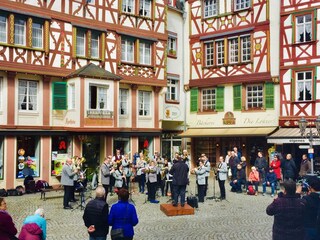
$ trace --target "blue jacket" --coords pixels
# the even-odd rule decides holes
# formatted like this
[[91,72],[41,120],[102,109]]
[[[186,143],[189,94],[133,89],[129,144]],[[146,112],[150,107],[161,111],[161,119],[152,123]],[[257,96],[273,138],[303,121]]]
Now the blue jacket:
[[138,223],[138,219],[135,207],[134,206],[128,202],[121,201],[119,200],[117,204],[112,205],[109,215],[109,225],[112,226],[112,229],[118,229],[120,228],[124,229],[124,236],[127,237],[133,237],[134,235],[134,231],[133,227],[137,225]]
[[274,172],[272,173],[268,172],[266,175],[265,182],[276,183],[277,181],[277,177],[275,173]]
[[42,238],[43,240],[46,239],[46,227],[47,229],[46,224],[47,226],[46,222],[46,219],[42,217],[38,214],[33,215],[29,216],[25,219],[24,224],[32,223],[36,223],[40,228],[42,231]]

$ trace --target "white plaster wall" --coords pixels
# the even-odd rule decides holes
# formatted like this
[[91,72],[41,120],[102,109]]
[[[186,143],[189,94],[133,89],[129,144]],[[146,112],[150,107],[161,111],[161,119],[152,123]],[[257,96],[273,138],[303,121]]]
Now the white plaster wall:
[[4,125],[7,124],[7,117],[8,113],[7,104],[7,95],[8,97],[7,91],[8,93],[7,84],[7,77],[5,73],[1,71],[0,74],[0,125]]

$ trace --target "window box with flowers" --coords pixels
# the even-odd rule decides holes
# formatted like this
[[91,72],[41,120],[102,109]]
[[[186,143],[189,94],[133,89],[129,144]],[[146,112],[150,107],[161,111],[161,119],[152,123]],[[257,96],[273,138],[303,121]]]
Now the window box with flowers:
[[170,56],[176,56],[176,50],[172,49],[170,49],[168,53]]

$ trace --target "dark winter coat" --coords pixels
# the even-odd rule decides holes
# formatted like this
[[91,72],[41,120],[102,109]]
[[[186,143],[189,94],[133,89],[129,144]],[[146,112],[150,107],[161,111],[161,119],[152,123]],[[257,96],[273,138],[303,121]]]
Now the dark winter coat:
[[306,205],[304,200],[301,199],[299,194],[292,196],[284,195],[283,193],[279,193],[277,198],[267,207],[266,212],[269,216],[274,216],[273,231],[273,240],[282,240],[286,239],[295,240],[304,240],[304,214]]
[[0,211],[0,239],[3,240],[8,240],[10,239],[17,234],[17,230],[15,226],[11,217],[8,212],[1,210]]
[[320,204],[320,194],[313,192],[312,192],[308,195],[303,197],[302,199],[306,201],[306,208],[304,214],[304,226],[307,228],[316,228],[317,217],[318,211]]
[[83,218],[85,225],[87,228],[92,225],[96,226],[95,227],[95,231],[91,233],[88,234],[93,237],[104,237],[109,233],[108,216],[109,212],[108,205],[103,198],[96,198],[92,200],[86,205],[86,207],[84,213]]
[[295,179],[297,171],[295,163],[293,159],[289,160],[285,160],[283,164],[283,174],[285,179]]
[[173,176],[172,180],[172,184],[180,186],[187,185],[189,181],[188,177],[189,169],[188,165],[183,161],[182,160],[178,160],[172,167],[169,173]]

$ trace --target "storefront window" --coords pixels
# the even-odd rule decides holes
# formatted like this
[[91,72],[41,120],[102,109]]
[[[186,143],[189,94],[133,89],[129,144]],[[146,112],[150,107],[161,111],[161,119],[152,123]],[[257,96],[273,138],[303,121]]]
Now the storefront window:
[[197,160],[192,162],[197,163],[197,161],[203,152],[206,156],[207,156],[211,164],[212,163],[216,163],[216,146],[214,143],[214,139],[212,138],[194,138],[194,145],[193,143],[194,149],[194,155],[193,159]]
[[144,155],[146,160],[148,160],[152,157],[153,153],[153,137],[139,137],[139,152],[142,152]]
[[182,154],[181,145],[181,139],[179,139],[172,137],[170,137],[166,139],[162,139],[161,154],[163,157],[167,157],[170,161],[171,160],[174,158],[174,154],[177,152],[181,154]]
[[63,164],[64,162],[65,164],[66,159],[72,157],[72,149],[71,138],[66,136],[54,136],[52,137],[51,150],[51,175],[53,176],[60,175],[62,170]]
[[118,149],[119,149],[121,154],[126,154],[130,152],[130,138],[128,137],[116,137],[114,138],[113,147],[114,145],[113,154],[112,152],[113,156],[115,154],[115,150]]
[[18,137],[17,138],[17,148],[18,150],[16,163],[17,161],[16,176],[18,178],[23,178],[27,176],[39,177],[40,175],[40,159],[39,161],[40,153],[40,138],[36,136],[20,136]]
[[0,137],[0,177],[1,181],[3,179],[4,167],[3,162],[4,164],[4,158],[3,154],[4,155],[3,153],[4,149],[3,144],[4,146],[4,141],[3,137]]

